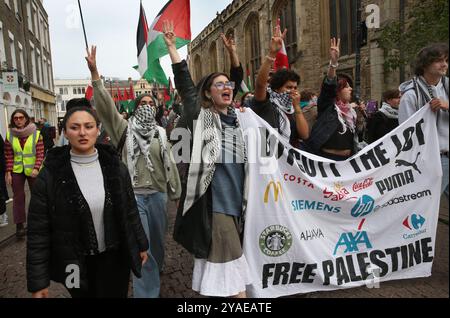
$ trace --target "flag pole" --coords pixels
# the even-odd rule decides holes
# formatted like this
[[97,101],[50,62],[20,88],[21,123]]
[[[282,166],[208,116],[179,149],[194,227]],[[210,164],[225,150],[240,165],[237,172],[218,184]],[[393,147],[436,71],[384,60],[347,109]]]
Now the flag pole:
[[78,0],[78,4],[81,18],[83,30],[85,40],[86,48],[87,49],[89,49],[86,33],[85,28],[83,16],[81,7],[80,0]]

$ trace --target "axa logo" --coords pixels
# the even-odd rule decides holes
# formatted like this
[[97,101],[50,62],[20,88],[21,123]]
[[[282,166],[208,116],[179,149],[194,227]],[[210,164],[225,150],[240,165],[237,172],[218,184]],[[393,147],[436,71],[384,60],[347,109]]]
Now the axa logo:
[[344,253],[352,253],[360,251],[360,245],[368,249],[372,249],[372,245],[370,241],[369,237],[366,231],[362,231],[362,229],[365,219],[363,219],[360,224],[358,228],[358,232],[354,233],[352,232],[342,233],[335,247],[333,255],[336,255],[338,251],[341,247],[345,247]]
[[371,213],[374,209],[375,205],[375,202],[373,198],[367,195],[363,195],[357,202],[355,206],[353,207],[351,211],[351,215],[356,218],[357,217],[362,217],[366,216]]
[[266,255],[270,257],[276,257],[280,256],[284,254],[291,248],[293,240],[292,235],[288,228],[284,226],[280,225],[271,225],[265,229],[260,235],[259,240],[259,246],[261,251]]
[[273,189],[274,201],[277,203],[282,195],[283,195],[283,190],[282,186],[280,182],[271,181],[267,186],[265,190],[264,199],[264,203],[267,204],[268,204],[269,200],[269,196],[271,192],[272,187]]
[[404,226],[410,230],[417,230],[421,229],[424,225],[426,221],[426,220],[423,216],[415,214],[411,214],[413,215],[407,217],[403,222],[403,226]]

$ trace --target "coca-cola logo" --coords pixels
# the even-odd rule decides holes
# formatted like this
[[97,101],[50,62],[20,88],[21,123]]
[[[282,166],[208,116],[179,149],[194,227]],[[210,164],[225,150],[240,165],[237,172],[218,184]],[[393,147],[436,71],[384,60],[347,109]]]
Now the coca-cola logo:
[[361,182],[357,182],[353,184],[353,191],[356,192],[366,189],[373,185],[374,181],[374,179],[373,178],[369,178]]

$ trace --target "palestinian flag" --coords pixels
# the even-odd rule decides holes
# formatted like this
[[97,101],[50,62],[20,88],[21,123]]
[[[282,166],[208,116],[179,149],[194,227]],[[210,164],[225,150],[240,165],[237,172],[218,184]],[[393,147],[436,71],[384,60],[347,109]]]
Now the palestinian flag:
[[252,92],[253,90],[252,84],[251,77],[250,69],[248,67],[247,70],[247,84],[244,79],[241,83],[240,89],[244,94],[248,92]]
[[174,31],[177,37],[176,42],[177,49],[181,48],[189,43],[191,39],[190,16],[190,0],[170,0],[159,13],[149,29],[143,7],[141,3],[139,24],[137,34],[137,39],[138,59],[139,63],[138,70],[143,78],[149,81],[155,81],[162,84],[168,88],[169,82],[160,64],[159,59],[169,53],[163,37],[163,21],[174,21]]

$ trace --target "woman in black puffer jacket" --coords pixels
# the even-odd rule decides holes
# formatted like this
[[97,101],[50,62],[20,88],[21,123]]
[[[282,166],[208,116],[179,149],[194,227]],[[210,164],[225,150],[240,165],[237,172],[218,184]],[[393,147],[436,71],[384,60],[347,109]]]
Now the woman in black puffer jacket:
[[136,276],[140,277],[141,266],[147,259],[148,242],[140,220],[128,170],[120,161],[115,150],[111,146],[95,144],[98,133],[98,120],[93,110],[86,108],[74,108],[69,111],[64,120],[64,132],[71,145],[50,150],[33,189],[29,210],[27,250],[27,276],[28,290],[36,298],[48,297],[48,288],[51,280],[64,284],[73,297],[111,297],[116,298],[127,297],[131,269]]

